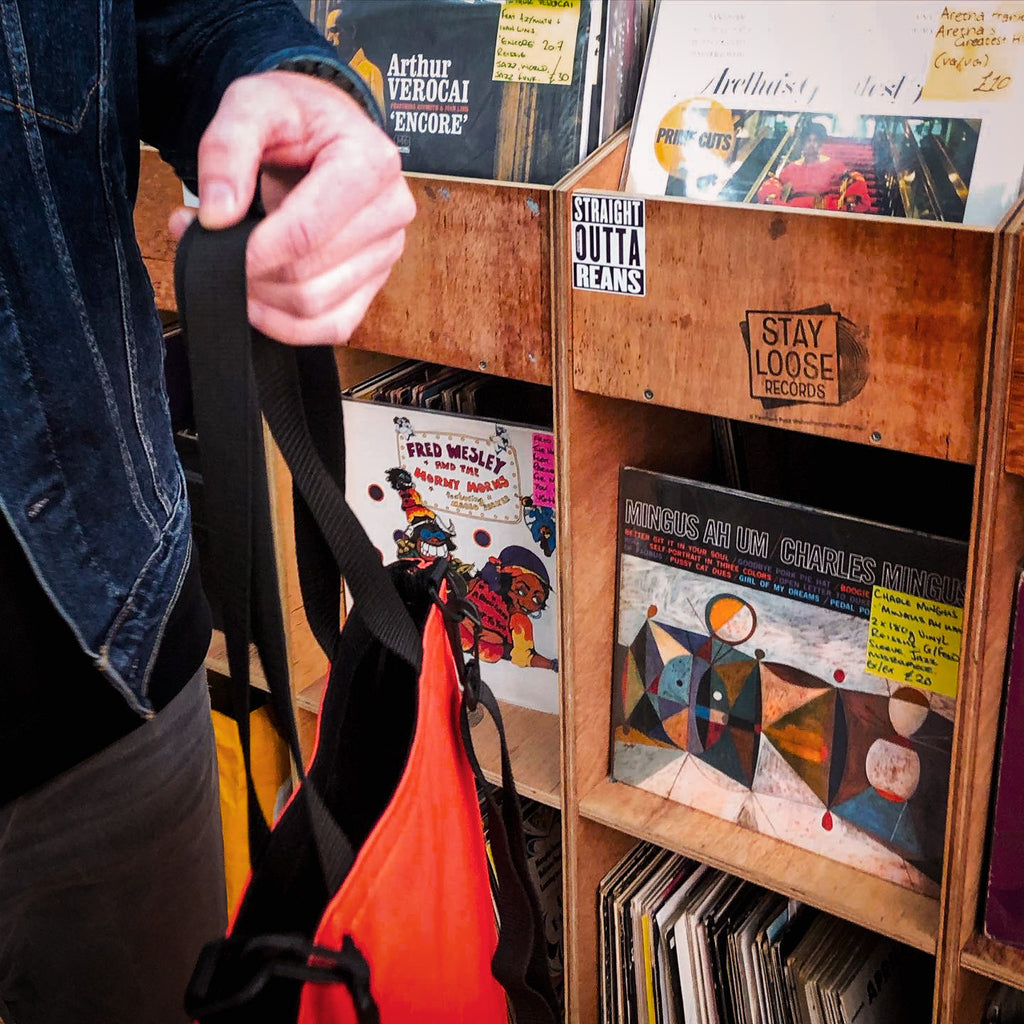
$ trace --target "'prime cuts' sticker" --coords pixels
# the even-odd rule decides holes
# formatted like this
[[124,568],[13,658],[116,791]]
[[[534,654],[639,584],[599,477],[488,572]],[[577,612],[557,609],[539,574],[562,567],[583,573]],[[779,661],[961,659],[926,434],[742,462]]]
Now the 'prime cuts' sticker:
[[571,220],[573,287],[577,289],[599,291],[638,297],[646,295],[646,281],[645,200],[575,192],[572,198]]

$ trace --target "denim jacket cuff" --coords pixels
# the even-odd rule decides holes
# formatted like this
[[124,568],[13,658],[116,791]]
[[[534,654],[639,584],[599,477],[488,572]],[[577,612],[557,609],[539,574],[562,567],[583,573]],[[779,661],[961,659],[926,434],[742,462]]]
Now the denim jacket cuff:
[[349,66],[320,52],[313,52],[300,48],[291,48],[272,55],[262,62],[255,72],[274,70],[288,70],[310,75],[335,84],[357,101],[375,123],[381,128],[385,127],[383,114],[376,99],[362,77]]

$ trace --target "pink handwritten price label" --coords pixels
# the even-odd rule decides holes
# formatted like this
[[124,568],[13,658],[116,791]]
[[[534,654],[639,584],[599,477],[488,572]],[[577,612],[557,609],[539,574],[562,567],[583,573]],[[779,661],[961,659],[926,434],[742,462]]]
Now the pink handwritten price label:
[[532,499],[534,504],[554,508],[556,501],[554,435],[536,432],[533,436],[533,490]]

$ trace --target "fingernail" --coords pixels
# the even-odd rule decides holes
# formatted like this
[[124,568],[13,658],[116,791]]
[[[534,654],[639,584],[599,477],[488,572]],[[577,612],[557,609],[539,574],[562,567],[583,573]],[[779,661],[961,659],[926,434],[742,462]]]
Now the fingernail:
[[224,219],[232,217],[235,212],[236,203],[234,190],[229,183],[221,181],[204,182],[200,190],[200,216],[204,223],[209,224],[213,222],[219,223]]
[[168,226],[170,231],[174,237],[179,238],[182,236],[195,217],[195,211],[183,208],[179,208],[170,215]]

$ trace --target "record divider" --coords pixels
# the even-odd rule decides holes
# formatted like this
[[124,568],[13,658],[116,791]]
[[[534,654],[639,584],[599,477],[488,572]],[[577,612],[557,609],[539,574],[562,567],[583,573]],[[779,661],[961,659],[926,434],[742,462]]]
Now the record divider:
[[[936,954],[935,1023],[956,1024],[977,1020],[990,978],[1024,988],[1024,953],[987,940],[980,932],[985,846],[1015,567],[1024,551],[1024,442],[1024,305],[1019,260],[1021,217],[1011,213],[998,230],[700,204],[673,198],[646,199],[647,297],[638,300],[572,288],[571,202],[574,192],[615,192],[628,139],[625,129],[553,187],[408,174],[419,213],[407,235],[406,252],[338,362],[343,378],[355,379],[379,358],[418,358],[554,386],[558,478],[561,716],[507,708],[519,787],[562,811],[568,1019],[598,1021],[596,883],[639,838],[649,839]],[[976,465],[964,644],[950,790],[944,879],[938,901],[609,779],[611,662],[615,594],[616,502],[620,464],[705,479],[712,470],[715,415]],[[740,326],[748,309],[795,310],[825,302],[851,322],[871,356],[865,391],[845,405],[766,410],[753,401]],[[153,152],[145,152],[136,227],[161,310],[174,309],[168,278],[174,257],[165,215],[181,201],[177,183]],[[278,539],[297,706],[310,724],[324,667],[304,657],[298,588],[291,590],[295,551]],[[270,460],[278,537],[287,536],[283,501],[291,486]]]

